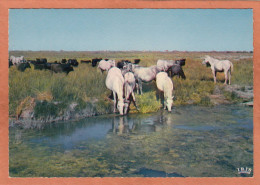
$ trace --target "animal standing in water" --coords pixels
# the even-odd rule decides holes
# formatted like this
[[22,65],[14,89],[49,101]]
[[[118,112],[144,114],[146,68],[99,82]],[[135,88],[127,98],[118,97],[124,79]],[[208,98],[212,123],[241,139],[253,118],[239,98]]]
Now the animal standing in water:
[[126,113],[128,112],[131,101],[133,101],[134,105],[138,111],[138,108],[136,104],[136,101],[134,93],[135,86],[136,82],[135,84],[135,78],[133,73],[132,72],[128,72],[124,74],[125,83],[124,84],[124,91],[125,99],[124,114],[128,114]]
[[106,79],[106,87],[111,90],[112,90],[113,94],[114,102],[114,112],[116,112],[116,106],[119,111],[120,115],[123,115],[124,102],[123,95],[124,82],[124,78],[122,74],[120,69],[116,67],[112,67],[108,72]]
[[172,105],[173,101],[172,90],[173,92],[173,84],[172,80],[168,76],[166,72],[159,72],[156,76],[156,83],[157,87],[160,92],[160,95],[163,91],[164,97],[164,108],[165,110],[167,106],[167,108],[170,113]]

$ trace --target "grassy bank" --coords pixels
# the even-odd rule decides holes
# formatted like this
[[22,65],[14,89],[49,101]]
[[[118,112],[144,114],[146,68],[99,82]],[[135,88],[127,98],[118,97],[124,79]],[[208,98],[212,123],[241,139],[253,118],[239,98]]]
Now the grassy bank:
[[[93,68],[90,64],[81,64],[73,69],[75,70],[68,74],[56,74],[49,71],[44,71],[34,70],[33,66],[24,72],[20,72],[14,67],[9,68],[9,116],[16,117],[26,110],[30,112],[30,108],[33,109],[33,117],[36,119],[44,119],[47,117],[54,117],[61,116],[72,110],[75,112],[83,112],[87,109],[100,114],[112,112],[112,100],[108,99],[110,92],[105,85],[106,73],[102,74],[97,68]],[[174,106],[187,104],[210,105],[209,95],[213,93],[214,89],[213,77],[210,69],[200,64],[203,56],[207,54],[219,58],[226,58],[232,61],[234,65],[234,71],[232,75],[231,83],[235,83],[244,86],[253,84],[253,62],[251,57],[252,53],[229,53],[175,52],[52,52],[12,51],[9,55],[23,55],[26,59],[47,58],[49,62],[59,61],[63,58],[75,58],[79,61],[84,59],[88,60],[97,57],[107,58],[119,60],[124,59],[128,59],[132,60],[136,58],[141,58],[140,66],[148,66],[155,65],[158,59],[171,59],[186,58],[186,64],[183,68],[187,79],[183,80],[176,77],[173,78],[174,86],[174,95],[176,98],[174,102]],[[154,83],[144,84],[144,95],[137,95],[137,103],[143,113],[156,111],[162,106],[156,98],[156,88]],[[222,86],[224,79],[224,74],[217,74],[218,85]]]

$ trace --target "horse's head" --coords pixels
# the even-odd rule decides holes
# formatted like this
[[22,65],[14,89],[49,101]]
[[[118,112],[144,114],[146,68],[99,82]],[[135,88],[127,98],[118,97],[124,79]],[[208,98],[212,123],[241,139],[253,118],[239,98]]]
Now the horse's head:
[[112,67],[115,67],[116,65],[115,60],[111,60],[110,62]]
[[177,64],[181,66],[184,66],[185,64],[186,59],[178,59],[180,60],[175,60],[175,64]]
[[117,106],[117,107],[121,116],[122,115],[124,114],[124,105],[125,105],[123,100],[119,100]]
[[210,62],[210,56],[206,55],[202,63],[202,64],[207,66],[207,67],[211,66],[209,60]]
[[126,100],[125,99],[124,106],[124,114],[127,114],[129,106],[130,101]]
[[173,100],[172,98],[174,97],[170,98],[167,98],[166,102],[166,106],[169,112],[171,112],[171,111]]

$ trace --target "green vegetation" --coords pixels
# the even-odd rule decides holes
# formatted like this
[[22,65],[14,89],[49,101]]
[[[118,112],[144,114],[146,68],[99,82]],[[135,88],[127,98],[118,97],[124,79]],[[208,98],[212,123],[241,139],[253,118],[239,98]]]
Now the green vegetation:
[[144,95],[137,95],[136,98],[137,103],[138,101],[139,109],[140,109],[139,112],[144,113],[154,112],[158,111],[161,107],[161,105],[160,101],[156,99],[156,94],[153,90],[152,92],[148,92],[143,94]]
[[248,85],[252,86],[253,84],[253,63],[252,59],[243,59],[236,62],[234,62],[234,73],[232,74],[232,78],[231,82],[235,84],[244,85]]
[[[112,112],[112,101],[107,98],[111,92],[106,88],[105,83],[106,73],[102,74],[97,68],[93,68],[90,64],[80,64],[78,67],[74,67],[74,71],[68,74],[58,74],[47,71],[34,70],[33,66],[24,72],[20,72],[15,67],[11,67],[9,71],[9,116],[14,117],[26,107],[23,103],[29,97],[35,99],[35,112],[36,117],[41,118],[48,116],[54,116],[62,115],[72,103],[76,104],[76,110],[79,111],[84,109],[89,106],[94,111],[100,114]],[[156,65],[157,59],[171,59],[186,58],[186,64],[183,68],[187,78],[185,81],[177,77],[173,77],[174,87],[173,93],[175,97],[174,106],[189,104],[206,105],[211,105],[209,95],[213,94],[214,88],[213,77],[210,69],[201,64],[203,56],[207,54],[214,57],[223,58],[228,56],[234,65],[234,70],[231,81],[232,84],[249,85],[253,85],[253,65],[252,58],[247,58],[253,55],[250,53],[214,53],[186,52],[62,52],[50,52],[44,51],[40,52],[24,51],[12,51],[9,55],[23,55],[26,59],[47,58],[49,62],[59,61],[63,58],[75,58],[79,61],[84,59],[88,60],[97,57],[116,59],[116,60],[127,59],[132,60],[136,58],[141,58],[140,66],[147,66]],[[151,83],[144,86],[144,96],[137,95],[137,103],[142,113],[157,111],[161,106],[156,99],[156,86]],[[223,83],[224,75],[219,72],[217,78],[219,86]]]

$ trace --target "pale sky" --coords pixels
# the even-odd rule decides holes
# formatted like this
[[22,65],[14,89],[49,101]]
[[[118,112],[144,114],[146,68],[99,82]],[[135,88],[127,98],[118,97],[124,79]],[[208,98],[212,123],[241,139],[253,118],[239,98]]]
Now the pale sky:
[[193,51],[249,51],[253,50],[253,9],[9,9],[9,50],[47,50],[86,51],[113,50],[115,51],[140,50],[151,50],[162,51],[166,50]]

